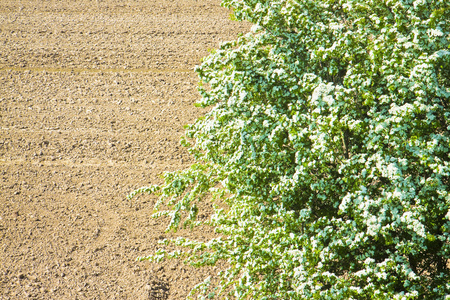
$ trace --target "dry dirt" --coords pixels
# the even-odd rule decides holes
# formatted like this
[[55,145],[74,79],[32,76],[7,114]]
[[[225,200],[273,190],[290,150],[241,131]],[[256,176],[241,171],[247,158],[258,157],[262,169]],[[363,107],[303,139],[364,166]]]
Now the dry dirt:
[[[152,218],[154,196],[140,197],[130,202],[125,196],[136,188],[161,181],[158,175],[163,172],[187,167],[194,161],[179,143],[184,124],[191,123],[204,112],[192,105],[199,97],[196,89],[198,79],[193,69],[207,53],[208,48],[217,48],[220,41],[236,39],[238,33],[248,31],[249,25],[229,21],[229,11],[219,6],[219,0],[79,0],[75,1],[37,0],[0,0],[0,258],[0,299],[183,299],[191,288],[208,276],[217,274],[218,268],[195,269],[177,261],[160,264],[136,261],[137,257],[152,254],[159,246],[157,240],[166,237],[164,220]],[[212,235],[211,230],[202,229],[184,234],[201,239]]]

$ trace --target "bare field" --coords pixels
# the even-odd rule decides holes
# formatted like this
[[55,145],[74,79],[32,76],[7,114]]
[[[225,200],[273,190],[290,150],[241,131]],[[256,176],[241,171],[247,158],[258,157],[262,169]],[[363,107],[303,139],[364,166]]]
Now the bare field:
[[[0,299],[184,299],[190,289],[205,277],[218,273],[216,268],[195,269],[175,260],[163,265],[136,261],[137,257],[152,254],[159,246],[156,241],[166,236],[164,220],[151,218],[155,197],[140,197],[130,202],[124,197],[136,188],[161,181],[158,175],[163,172],[187,167],[194,161],[179,143],[184,124],[191,123],[204,112],[192,105],[198,98],[197,77],[193,70],[210,48],[217,48],[220,41],[235,39],[238,33],[248,31],[248,25],[229,21],[229,11],[219,6],[219,0],[160,0],[34,1],[0,0],[0,175]],[[213,234],[208,228],[196,231],[178,233],[201,239]]]

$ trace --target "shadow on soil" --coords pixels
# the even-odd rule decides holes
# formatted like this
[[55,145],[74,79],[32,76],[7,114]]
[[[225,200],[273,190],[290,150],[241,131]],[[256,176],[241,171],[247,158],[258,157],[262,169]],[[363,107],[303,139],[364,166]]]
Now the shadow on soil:
[[150,287],[149,292],[149,300],[167,300],[169,297],[170,288],[168,282],[165,281],[157,278],[150,278],[150,282],[149,283]]

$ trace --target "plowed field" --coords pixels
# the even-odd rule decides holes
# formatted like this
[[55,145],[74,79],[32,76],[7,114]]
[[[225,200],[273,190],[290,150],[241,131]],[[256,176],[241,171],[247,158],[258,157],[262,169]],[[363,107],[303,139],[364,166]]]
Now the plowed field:
[[[164,234],[165,220],[151,218],[155,197],[147,196],[128,201],[125,196],[136,188],[161,181],[158,174],[187,167],[194,161],[179,143],[184,124],[191,123],[204,112],[192,105],[198,99],[196,74],[193,70],[210,48],[217,48],[220,41],[236,39],[238,33],[248,31],[248,25],[229,21],[229,11],[219,6],[219,0],[124,0],[71,1],[15,0],[0,0],[0,295],[0,299],[183,299],[190,289],[205,277],[217,274],[218,268],[195,269],[176,261],[160,264],[136,261],[137,257],[152,254],[159,246],[157,240],[175,234]],[[212,236],[211,230],[200,229],[196,231],[180,233],[199,239]]]

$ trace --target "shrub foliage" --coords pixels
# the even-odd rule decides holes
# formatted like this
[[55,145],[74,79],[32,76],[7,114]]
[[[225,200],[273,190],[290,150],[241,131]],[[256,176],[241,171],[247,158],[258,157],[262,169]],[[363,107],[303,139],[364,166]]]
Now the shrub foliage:
[[[214,227],[221,237],[204,242],[179,238],[171,242],[185,247],[185,251],[168,253],[163,250],[143,259],[159,260],[179,256],[198,266],[214,264],[220,260],[227,261],[229,268],[223,272],[215,296],[229,295],[241,299],[450,299],[450,113],[450,1],[441,0],[223,0],[223,6],[233,9],[235,19],[253,22],[252,31],[232,42],[225,42],[197,68],[201,83],[199,105],[211,108],[210,112],[188,127],[184,142],[198,162],[188,169],[164,174],[165,184],[138,189],[130,197],[143,192],[158,193],[160,197],[157,206],[162,203],[170,207],[154,215],[172,217],[168,229],[197,224],[198,201],[214,198],[228,205],[226,209],[217,209],[207,224]],[[209,292],[204,283],[196,289]]]

